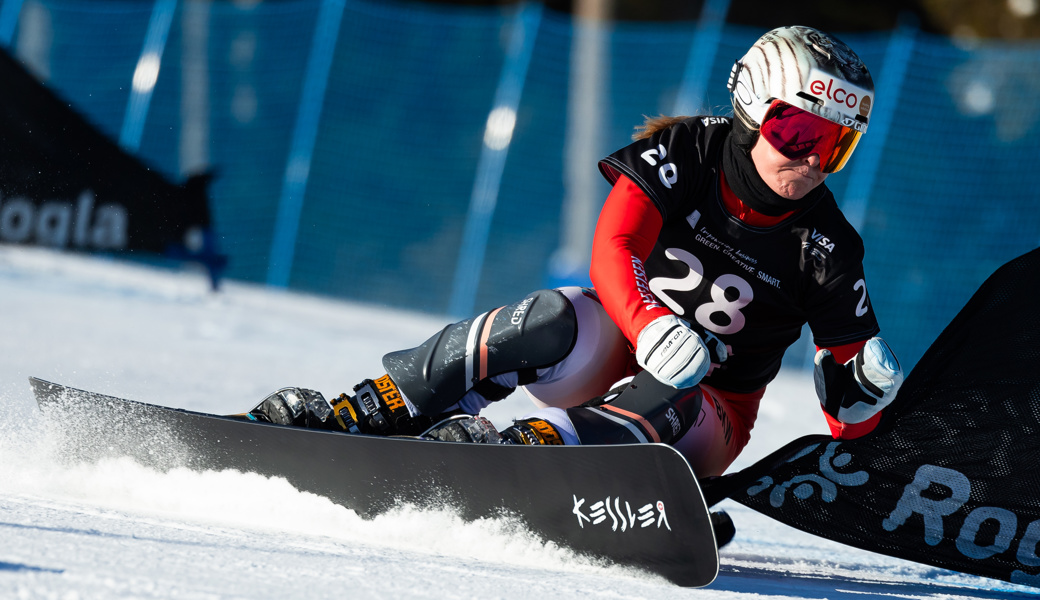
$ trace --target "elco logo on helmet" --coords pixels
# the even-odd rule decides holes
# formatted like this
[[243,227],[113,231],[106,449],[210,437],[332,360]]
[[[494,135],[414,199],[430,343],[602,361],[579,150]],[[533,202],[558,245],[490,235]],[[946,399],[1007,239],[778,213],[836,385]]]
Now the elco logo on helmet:
[[[821,79],[814,79],[809,85],[809,90],[812,95],[818,96],[823,95],[827,98],[851,108],[856,108],[858,101],[859,95],[842,87],[834,88],[834,79],[828,77],[826,85]],[[860,108],[860,114],[869,113],[869,96],[863,95],[863,99],[867,104],[866,110]],[[844,85],[854,90],[857,89],[846,82],[839,81],[838,86]]]
[[[820,103],[824,107],[844,113],[846,108],[855,110],[863,117],[869,116],[871,105],[870,93],[846,81],[839,80],[817,69],[811,70],[806,92],[813,97],[812,101]],[[857,123],[856,119],[851,119]]]

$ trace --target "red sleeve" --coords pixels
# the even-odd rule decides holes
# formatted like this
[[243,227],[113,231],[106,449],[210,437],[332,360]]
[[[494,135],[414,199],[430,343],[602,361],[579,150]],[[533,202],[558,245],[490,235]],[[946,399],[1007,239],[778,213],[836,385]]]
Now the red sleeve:
[[829,414],[825,414],[825,416],[833,438],[845,440],[855,439],[863,436],[873,431],[880,421],[883,411],[881,411],[865,421],[855,424],[848,424],[840,422]]
[[[868,340],[863,340],[853,343],[825,348],[831,353],[838,364],[844,364],[856,356],[865,345]],[[817,347],[818,351],[823,348]]]
[[592,249],[590,276],[606,312],[622,331],[634,348],[639,331],[657,317],[672,314],[670,310],[660,304],[649,288],[643,264],[653,248],[663,225],[662,216],[651,200],[638,186],[625,176],[620,176],[611,191],[599,216]]
[[[880,421],[881,415],[880,412],[867,420],[856,424],[848,424],[840,422],[829,414],[825,414],[826,419],[832,435],[836,439],[854,439],[870,433]],[[868,339],[848,344],[824,348],[830,351],[837,363],[844,364],[853,358],[865,345]],[[822,349],[817,346],[817,350]]]

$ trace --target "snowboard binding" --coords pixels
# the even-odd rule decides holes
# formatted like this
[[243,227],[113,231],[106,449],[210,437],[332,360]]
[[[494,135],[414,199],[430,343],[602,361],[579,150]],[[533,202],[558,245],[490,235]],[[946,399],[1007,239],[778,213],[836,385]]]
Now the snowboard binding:
[[487,418],[479,416],[457,415],[441,421],[423,433],[420,437],[433,440],[454,442],[527,445],[563,445],[562,437],[553,425],[541,419],[526,419],[514,422],[514,424],[500,432],[496,428]]
[[456,415],[443,420],[422,433],[419,437],[425,439],[441,441],[469,443],[481,443],[496,444],[507,443],[504,437],[488,419],[479,416],[461,415]]
[[428,417],[411,415],[401,395],[388,375],[376,380],[365,380],[354,388],[355,395],[342,394],[330,403],[321,393],[314,390],[293,387],[283,388],[269,395],[245,415],[248,419],[276,424],[321,429],[359,434],[390,436],[399,435],[416,435],[430,427],[433,421]]

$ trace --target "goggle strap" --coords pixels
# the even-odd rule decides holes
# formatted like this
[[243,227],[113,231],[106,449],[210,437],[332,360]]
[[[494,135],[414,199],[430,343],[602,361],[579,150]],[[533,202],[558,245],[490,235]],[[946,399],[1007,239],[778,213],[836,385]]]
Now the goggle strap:
[[727,84],[727,88],[731,93],[735,91],[736,85],[739,75],[739,74],[743,67],[743,63],[739,60],[736,60],[731,70]]

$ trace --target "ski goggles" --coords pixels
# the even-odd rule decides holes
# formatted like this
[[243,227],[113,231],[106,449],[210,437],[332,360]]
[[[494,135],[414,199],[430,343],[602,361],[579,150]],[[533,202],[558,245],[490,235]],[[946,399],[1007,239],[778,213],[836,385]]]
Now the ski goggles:
[[760,128],[760,134],[770,145],[787,158],[793,160],[801,159],[812,154],[819,154],[821,170],[826,173],[837,172],[844,167],[863,133],[841,125],[779,100],[774,100],[767,111]]

